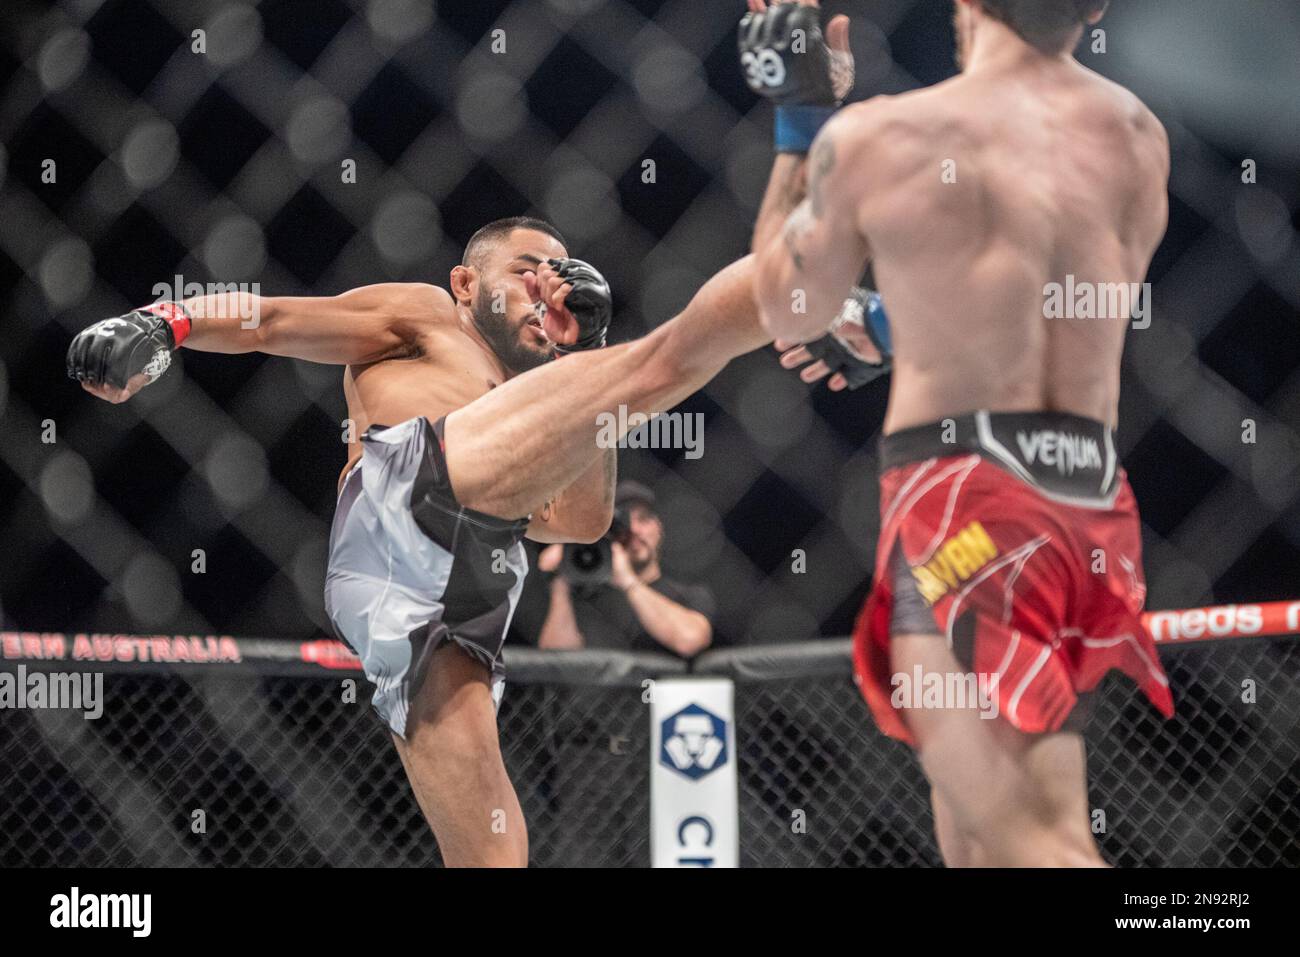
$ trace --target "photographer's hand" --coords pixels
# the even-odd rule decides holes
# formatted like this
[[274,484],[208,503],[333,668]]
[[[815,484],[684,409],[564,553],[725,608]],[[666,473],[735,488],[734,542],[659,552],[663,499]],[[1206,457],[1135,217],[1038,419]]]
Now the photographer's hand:
[[[569,584],[562,574],[555,574],[550,583],[550,601],[546,617],[538,637],[538,647],[546,649],[575,649],[584,647],[584,640],[577,626]],[[542,550],[537,558],[537,567],[539,571],[553,575],[558,570],[563,560],[564,546],[555,543]]]
[[[613,556],[611,582],[622,590],[632,610],[646,632],[661,645],[683,657],[690,658],[708,648],[712,642],[712,625],[706,616],[673,600],[654,588],[644,584],[632,571],[625,549],[616,543],[612,545]],[[619,572],[620,554],[631,577],[630,582],[622,579]]]
[[611,546],[611,582],[613,586],[625,592],[641,582],[632,567],[626,548],[617,541],[612,541]]
[[556,572],[563,558],[563,544],[553,544],[541,550],[537,562],[537,567],[539,571],[550,574]]

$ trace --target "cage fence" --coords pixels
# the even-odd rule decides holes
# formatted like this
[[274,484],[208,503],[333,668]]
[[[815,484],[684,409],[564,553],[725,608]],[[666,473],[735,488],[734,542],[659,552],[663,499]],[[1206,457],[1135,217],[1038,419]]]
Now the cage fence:
[[[8,301],[0,331],[0,531],[23,561],[0,566],[0,612],[7,627],[302,636],[329,631],[320,595],[345,413],[338,369],[264,356],[179,355],[169,375],[120,408],[90,399],[60,377],[66,345],[77,329],[155,298],[155,285],[256,283],[262,294],[326,295],[382,280],[442,281],[471,231],[491,217],[530,210],[551,217],[570,238],[571,252],[596,260],[616,292],[615,338],[630,338],[668,318],[713,271],[744,251],[770,162],[770,114],[746,89],[735,61],[733,5],[682,0],[566,0],[428,4],[406,0],[272,0],[256,5],[220,0],[74,0],[5,4],[1,36],[0,293]],[[1300,184],[1281,152],[1259,154],[1259,181],[1245,188],[1238,158],[1171,106],[1157,103],[1174,150],[1170,233],[1152,268],[1155,321],[1128,338],[1119,444],[1143,511],[1151,605],[1158,607],[1289,597],[1300,556],[1300,335],[1300,249],[1293,224]],[[708,418],[703,456],[627,451],[623,466],[658,489],[667,527],[666,558],[679,574],[707,581],[720,599],[719,632],[742,644],[848,631],[870,573],[876,517],[873,440],[884,406],[882,384],[848,397],[812,393],[765,353],[742,357],[686,406]],[[907,89],[949,71],[951,38],[942,4],[912,0],[827,4],[850,13],[860,68],[852,99]],[[1080,53],[1095,69],[1133,72],[1132,56],[1167,55],[1136,11],[1115,4],[1109,54]],[[801,549],[814,575],[790,574],[792,550]]]
[[[746,91],[734,58],[735,7],[695,0],[540,0],[530,3],[393,0],[75,0],[47,5],[16,0],[0,10],[0,297],[0,537],[15,560],[0,563],[3,628],[266,634],[312,639],[328,628],[320,594],[344,407],[337,370],[275,358],[189,355],[134,402],[115,408],[50,384],[77,329],[155,298],[156,284],[255,283],[263,294],[326,295],[378,281],[441,281],[471,232],[489,218],[530,210],[550,217],[609,277],[616,294],[615,338],[629,338],[669,318],[713,271],[744,251],[770,162],[769,112]],[[768,643],[758,657],[720,658],[736,679],[743,864],[936,864],[923,783],[907,751],[875,735],[843,663],[778,677],[747,671],[792,635],[844,632],[870,575],[876,511],[871,443],[885,400],[880,387],[846,398],[812,394],[765,355],[743,357],[690,403],[709,417],[703,457],[637,454],[624,460],[661,494],[673,569],[711,583],[720,600],[719,630],[741,644]],[[0,715],[4,864],[429,864],[438,858],[383,731],[364,706],[341,702],[338,677],[283,669],[130,666],[107,671],[107,722],[48,710]],[[1259,146],[1259,182],[1242,184],[1240,151],[1172,104],[1154,102],[1173,144],[1171,231],[1152,268],[1155,322],[1128,338],[1119,447],[1142,506],[1151,604],[1179,608],[1221,598],[1288,598],[1300,560],[1300,242],[1300,179],[1283,151]],[[1116,864],[1297,864],[1297,662],[1294,641],[1261,638],[1167,651],[1180,716],[1161,724],[1122,685],[1109,688],[1089,728],[1093,805],[1107,812],[1102,848]],[[501,713],[502,742],[530,824],[535,864],[647,864],[648,722],[638,680],[681,671],[678,663],[623,662],[565,677],[524,649],[512,648],[513,683]],[[929,0],[827,4],[851,13],[859,76],[852,100],[937,79],[946,6]],[[1172,50],[1139,11],[1117,4],[1106,25],[1122,42],[1088,65],[1134,76]],[[814,574],[791,575],[787,557],[797,548]],[[1240,701],[1245,678],[1265,688],[1255,705]]]
[[[345,694],[356,674],[329,671],[285,655],[203,666],[138,662],[81,666],[106,669],[104,715],[92,721],[72,710],[8,710],[0,722],[0,759],[6,803],[0,815],[0,866],[426,866],[440,863],[434,840],[416,804],[385,727],[360,696]],[[1086,730],[1092,809],[1103,854],[1120,866],[1298,866],[1300,855],[1300,645],[1286,637],[1209,642],[1168,649],[1164,656],[1179,710],[1166,723],[1120,678],[1107,681]],[[705,654],[693,673],[734,680],[741,865],[749,867],[937,866],[927,786],[909,749],[878,734],[851,679],[846,640]],[[528,823],[531,864],[546,867],[632,867],[649,865],[651,754],[647,681],[686,675],[682,662],[665,656],[596,651],[557,654],[520,649],[509,655],[510,684],[498,718],[504,754]],[[31,658],[26,665],[54,669],[57,663]],[[1246,679],[1259,690],[1243,697]]]

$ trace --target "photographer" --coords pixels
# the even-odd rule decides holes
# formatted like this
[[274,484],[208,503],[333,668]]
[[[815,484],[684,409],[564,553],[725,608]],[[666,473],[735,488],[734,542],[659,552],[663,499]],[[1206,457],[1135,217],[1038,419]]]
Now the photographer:
[[551,574],[549,609],[539,635],[538,647],[553,649],[602,648],[636,651],[665,650],[687,659],[707,649],[714,639],[711,620],[716,605],[707,587],[680,583],[662,575],[659,559],[663,535],[663,525],[655,509],[655,493],[641,484],[626,480],[617,486],[614,523],[605,539],[591,546],[550,546],[539,556],[538,569]]

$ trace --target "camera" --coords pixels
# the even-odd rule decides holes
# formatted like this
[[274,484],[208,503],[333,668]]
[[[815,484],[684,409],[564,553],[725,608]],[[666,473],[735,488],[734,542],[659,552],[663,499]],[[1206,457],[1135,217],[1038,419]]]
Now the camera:
[[558,572],[574,587],[585,590],[594,590],[610,582],[612,570],[612,542],[626,543],[631,534],[629,509],[623,507],[615,509],[609,530],[600,540],[590,544],[565,544]]

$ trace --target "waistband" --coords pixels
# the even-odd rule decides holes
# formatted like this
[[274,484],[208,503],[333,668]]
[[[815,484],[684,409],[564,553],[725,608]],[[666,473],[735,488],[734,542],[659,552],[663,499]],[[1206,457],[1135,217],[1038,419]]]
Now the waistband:
[[347,471],[340,481],[339,486],[339,490],[335,500],[341,500],[346,491],[348,483],[354,476],[358,474],[361,466],[361,458],[358,458]]
[[[418,427],[424,430],[424,454],[412,492],[411,507],[418,523],[426,521],[423,512],[431,507],[456,516],[476,526],[484,533],[493,537],[495,543],[508,546],[524,538],[532,516],[515,519],[506,519],[491,515],[463,506],[456,497],[451,483],[445,455],[445,416],[432,421],[422,416]],[[363,435],[363,443],[387,431],[407,425],[403,423],[398,426],[372,424]]]
[[1112,428],[1094,419],[1058,411],[1013,412],[980,411],[898,431],[880,438],[881,471],[932,458],[972,452],[999,466],[1048,495],[1083,504],[1110,504],[1119,490],[1121,476]]

